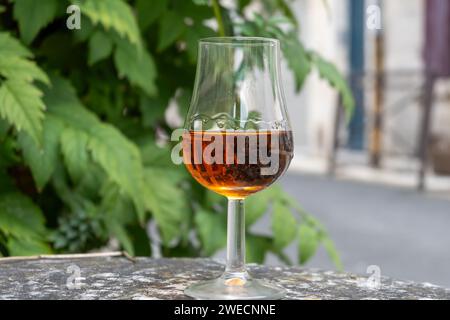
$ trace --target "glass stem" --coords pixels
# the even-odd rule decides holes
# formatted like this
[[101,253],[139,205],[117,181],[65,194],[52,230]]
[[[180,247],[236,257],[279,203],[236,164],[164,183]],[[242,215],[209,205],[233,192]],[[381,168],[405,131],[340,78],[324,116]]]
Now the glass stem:
[[233,276],[234,277],[247,278],[245,266],[245,218],[244,199],[228,199],[227,235],[227,261],[225,273]]

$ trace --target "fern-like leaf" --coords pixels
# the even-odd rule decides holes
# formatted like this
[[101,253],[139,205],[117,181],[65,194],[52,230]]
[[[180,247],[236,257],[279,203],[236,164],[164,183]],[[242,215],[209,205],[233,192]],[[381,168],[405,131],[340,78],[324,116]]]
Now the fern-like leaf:
[[19,135],[19,142],[22,148],[23,155],[27,164],[29,165],[38,190],[42,190],[52,176],[58,161],[59,145],[59,141],[63,127],[62,123],[58,119],[48,114],[43,123],[44,124],[43,133],[43,142],[42,147],[36,144],[30,136],[26,134]]
[[75,129],[71,127],[66,127],[62,133],[60,139],[61,145],[61,149],[66,167],[72,180],[77,183],[82,177],[88,167],[89,159],[87,148],[89,138],[88,134],[83,131]]
[[304,82],[309,74],[311,70],[310,60],[306,51],[302,44],[298,41],[296,33],[291,32],[282,43],[282,50],[288,64],[294,75],[295,81],[295,87],[297,92],[299,92],[303,86]]
[[131,43],[140,46],[141,44],[140,35],[137,21],[129,5],[124,0],[73,0],[72,2],[80,7],[81,13],[86,14],[94,25],[101,24],[106,30],[113,29],[122,37],[127,37]]
[[38,80],[44,83],[49,84],[49,80],[46,74],[38,67],[34,61],[27,60],[19,57],[0,56],[0,74],[5,77],[9,79],[30,82],[34,80]]
[[23,130],[31,136],[37,144],[42,145],[42,140],[41,134],[42,130],[42,120],[44,117],[45,106],[41,99],[42,93],[34,86],[26,82],[15,80],[8,80],[3,82],[0,88],[0,117],[5,119],[16,127],[18,131]]
[[143,169],[139,151],[135,145],[125,137],[113,126],[99,123],[90,132],[90,139],[88,144],[88,148],[91,153],[93,158],[107,173],[110,178],[121,187],[121,188],[134,202],[138,214],[141,221],[144,221],[144,205],[143,198],[141,194],[143,186]]
[[[132,199],[141,222],[143,222],[145,217],[144,202],[142,194],[143,184],[143,170],[141,156],[138,148],[117,129],[111,125],[103,123],[92,113],[83,106],[76,97],[75,92],[68,81],[58,77],[53,77],[52,82],[52,87],[46,91],[45,100],[49,108],[48,113],[58,118],[68,128],[78,135],[76,138],[81,140],[80,135],[87,137],[87,143],[74,144],[70,146],[66,145],[62,146],[66,163],[72,164],[80,160],[79,155],[87,151],[95,162],[101,166],[111,180],[118,185],[121,191],[127,196]],[[71,168],[72,176],[79,169]],[[77,148],[69,152],[68,148]],[[62,142],[68,143],[67,138]]]
[[24,130],[37,144],[42,145],[42,121],[44,117],[44,112],[45,106],[41,99],[41,91],[30,82],[37,80],[48,84],[49,80],[46,74],[32,61],[27,59],[32,58],[31,52],[26,48],[16,39],[4,32],[0,32],[0,73],[6,80],[0,83],[0,117],[7,120],[9,123],[14,125],[18,131]]
[[5,57],[15,57],[13,56],[24,58],[30,58],[33,56],[31,52],[25,47],[16,39],[12,37],[9,33],[4,32],[0,32],[0,56]]
[[114,56],[114,60],[120,77],[125,77],[133,84],[141,88],[147,95],[151,96],[155,95],[156,91],[155,78],[156,80],[156,67],[152,57],[148,51],[144,50],[139,50],[128,42],[116,38],[117,46]]

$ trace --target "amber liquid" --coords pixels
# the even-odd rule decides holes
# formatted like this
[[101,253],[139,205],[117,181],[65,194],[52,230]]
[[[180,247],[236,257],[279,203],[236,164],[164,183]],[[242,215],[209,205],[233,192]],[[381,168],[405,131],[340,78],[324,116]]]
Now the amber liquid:
[[[230,198],[244,198],[269,186],[287,169],[293,156],[292,131],[253,131],[249,132],[229,131],[220,132],[202,131],[188,131],[183,136],[183,160],[189,172],[200,184],[213,191]],[[219,147],[211,152],[211,142],[220,140]],[[267,158],[260,157],[261,152],[271,158],[272,167],[267,162]]]

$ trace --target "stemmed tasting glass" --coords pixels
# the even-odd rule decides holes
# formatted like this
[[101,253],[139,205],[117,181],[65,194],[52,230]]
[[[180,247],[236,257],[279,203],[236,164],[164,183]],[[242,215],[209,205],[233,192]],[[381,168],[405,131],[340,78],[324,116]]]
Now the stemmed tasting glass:
[[185,123],[183,137],[183,160],[188,170],[197,181],[207,188],[228,198],[227,235],[227,261],[225,271],[219,278],[194,284],[185,290],[186,295],[199,299],[276,299],[284,296],[284,289],[274,284],[250,277],[245,266],[245,226],[244,201],[246,197],[267,187],[280,177],[288,167],[293,155],[292,133],[287,114],[280,74],[280,48],[279,41],[275,39],[255,37],[216,37],[200,39],[195,84],[190,106]]

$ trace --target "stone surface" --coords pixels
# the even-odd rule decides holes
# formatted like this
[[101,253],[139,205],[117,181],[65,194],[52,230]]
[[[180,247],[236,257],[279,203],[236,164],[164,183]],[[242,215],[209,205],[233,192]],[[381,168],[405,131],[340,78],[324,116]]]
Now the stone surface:
[[[207,259],[163,259],[137,258],[135,262],[123,257],[88,257],[84,258],[57,259],[13,260],[0,259],[0,299],[189,299],[182,293],[185,287],[197,281],[218,276],[223,269],[223,265],[215,261]],[[269,267],[249,264],[249,271],[256,277],[272,280],[288,290],[287,299],[450,299],[450,290],[429,284],[394,280],[383,277],[380,289],[374,289],[367,285],[367,277],[352,274],[293,267]]]

